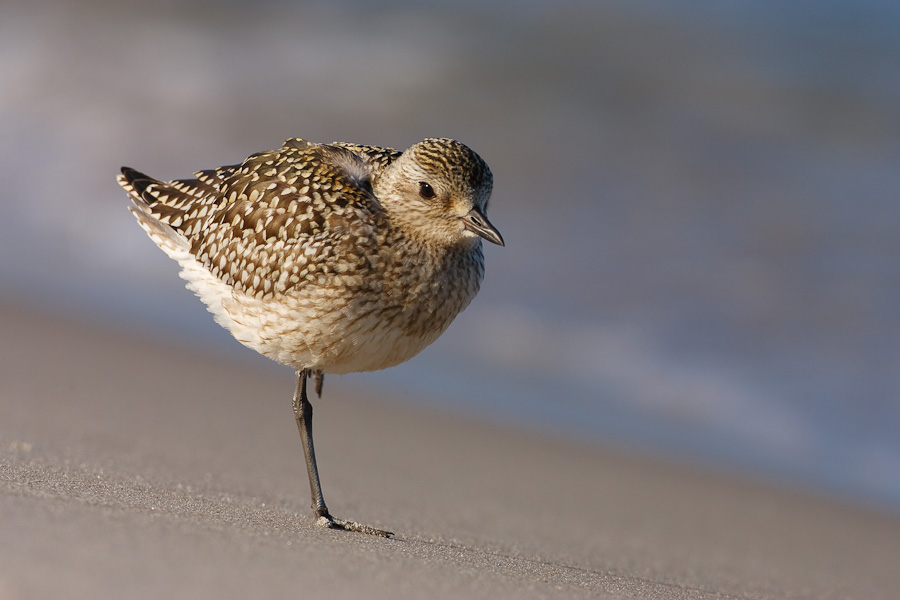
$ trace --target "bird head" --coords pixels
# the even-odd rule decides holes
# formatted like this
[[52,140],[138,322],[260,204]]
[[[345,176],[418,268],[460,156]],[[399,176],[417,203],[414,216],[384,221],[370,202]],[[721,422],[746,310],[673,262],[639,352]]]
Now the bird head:
[[428,243],[449,246],[478,243],[482,239],[504,246],[503,238],[485,215],[493,184],[492,173],[483,159],[466,145],[448,138],[429,138],[410,147],[388,166],[375,185],[375,193],[391,217],[411,234]]

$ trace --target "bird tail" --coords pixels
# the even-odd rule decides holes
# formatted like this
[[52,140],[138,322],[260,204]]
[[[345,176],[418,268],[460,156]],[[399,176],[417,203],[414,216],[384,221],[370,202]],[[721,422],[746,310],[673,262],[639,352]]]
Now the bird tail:
[[183,222],[184,210],[165,203],[166,197],[166,184],[134,169],[123,167],[117,178],[119,185],[124,188],[133,204],[129,209],[150,238],[167,254],[172,258],[179,261],[189,254],[190,244],[187,238],[178,230],[178,226]]

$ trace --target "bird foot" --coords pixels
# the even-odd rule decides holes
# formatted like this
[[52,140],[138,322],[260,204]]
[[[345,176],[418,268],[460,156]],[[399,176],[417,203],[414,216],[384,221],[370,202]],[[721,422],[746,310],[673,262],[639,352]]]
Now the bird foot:
[[393,532],[379,529],[366,525],[351,521],[335,518],[328,515],[324,515],[317,518],[316,523],[320,527],[346,531],[350,531],[387,538],[390,538],[394,536]]

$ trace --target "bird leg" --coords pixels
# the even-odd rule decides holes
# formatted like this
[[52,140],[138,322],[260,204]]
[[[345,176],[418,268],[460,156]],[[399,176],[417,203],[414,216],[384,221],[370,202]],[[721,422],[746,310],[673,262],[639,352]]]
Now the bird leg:
[[[312,406],[307,397],[306,384],[307,377],[313,373],[307,369],[297,371],[298,378],[296,390],[293,397],[293,410],[301,439],[307,468],[312,500],[312,508],[316,517],[316,522],[319,526],[356,532],[385,537],[391,537],[393,533],[354,522],[332,517],[329,512],[323,497],[317,466],[312,434]],[[321,390],[321,383],[323,376],[319,370],[314,373],[318,389]]]
[[320,370],[317,370],[313,372],[315,379],[315,389],[317,397],[321,398],[322,394],[324,379],[324,372]]

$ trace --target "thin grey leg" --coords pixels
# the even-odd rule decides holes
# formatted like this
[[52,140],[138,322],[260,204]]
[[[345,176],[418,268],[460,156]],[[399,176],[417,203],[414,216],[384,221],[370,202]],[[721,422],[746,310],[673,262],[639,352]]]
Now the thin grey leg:
[[[298,377],[296,390],[293,397],[293,409],[298,429],[301,437],[308,475],[312,500],[312,507],[319,526],[352,531],[385,537],[391,537],[393,533],[354,522],[335,518],[331,516],[325,503],[321,487],[317,466],[312,433],[312,406],[307,397],[306,384],[307,377],[312,374],[309,370],[297,370]],[[317,386],[321,390],[322,373],[318,370],[315,375]]]
[[322,492],[315,454],[312,433],[312,424],[313,408],[308,399],[306,390],[307,370],[297,371],[298,378],[296,390],[293,397],[293,409],[296,421],[301,438],[308,474],[312,500],[312,507],[317,519],[323,518],[331,520]]

